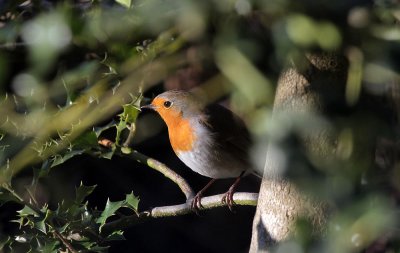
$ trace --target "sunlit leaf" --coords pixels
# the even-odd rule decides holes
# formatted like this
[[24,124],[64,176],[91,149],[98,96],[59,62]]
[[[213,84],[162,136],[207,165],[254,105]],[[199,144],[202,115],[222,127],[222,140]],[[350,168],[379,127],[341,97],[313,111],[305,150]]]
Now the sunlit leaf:
[[123,105],[123,112],[120,116],[122,120],[129,124],[135,123],[140,111],[140,108],[133,104],[127,104]]
[[135,196],[132,191],[132,193],[126,195],[126,203],[128,207],[132,209],[137,213],[138,213],[138,206],[140,199],[139,201],[139,197]]
[[115,1],[128,8],[129,8],[131,7],[132,1],[130,0],[117,0]]
[[105,223],[108,218],[114,215],[117,210],[123,206],[124,206],[125,202],[126,201],[120,201],[112,202],[108,199],[104,210],[96,221],[99,225],[100,223],[100,230]]

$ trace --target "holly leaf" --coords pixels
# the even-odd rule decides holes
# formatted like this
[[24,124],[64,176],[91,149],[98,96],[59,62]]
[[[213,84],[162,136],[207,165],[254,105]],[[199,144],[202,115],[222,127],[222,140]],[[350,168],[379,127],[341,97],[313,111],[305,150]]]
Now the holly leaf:
[[109,235],[105,238],[103,239],[106,241],[112,241],[125,240],[125,237],[123,235],[123,231],[119,230],[118,230],[116,231],[115,231],[111,234]]
[[117,131],[116,135],[116,139],[115,143],[118,144],[120,143],[121,135],[122,131],[127,128],[127,123],[125,121],[121,120],[116,127]]
[[136,107],[138,106],[135,104],[126,104],[124,105],[123,106],[123,112],[124,113],[120,114],[121,120],[125,121],[126,123],[131,124],[135,123],[140,111],[140,107]]
[[76,195],[75,202],[78,204],[82,203],[86,197],[92,193],[96,187],[96,185],[90,186],[86,186],[81,182],[79,187],[77,188],[76,189]]
[[76,138],[72,144],[74,148],[81,149],[90,149],[98,146],[98,141],[96,133],[93,131],[89,131]]
[[48,218],[49,209],[46,213],[46,214],[44,218],[34,222],[34,227],[38,230],[44,233],[45,234],[47,234],[47,230],[46,221]]
[[107,219],[115,214],[115,212],[125,204],[125,201],[120,201],[112,202],[108,199],[104,210],[96,221],[96,223],[100,224],[99,232],[104,225]]
[[22,210],[16,211],[18,212],[20,217],[25,217],[30,216],[39,217],[39,214],[31,208],[29,206],[25,205]]
[[134,211],[136,212],[134,213],[138,213],[138,206],[140,199],[131,192],[131,193],[126,195],[126,200],[125,198],[126,204],[126,206]]
[[43,246],[40,246],[37,248],[38,252],[47,253],[57,253],[59,248],[60,242],[57,240],[53,240],[49,242],[45,242]]
[[72,151],[68,151],[63,155],[57,155],[53,157],[53,162],[52,160],[51,168],[52,168],[63,163],[72,158],[75,156],[83,154],[86,151],[84,150],[70,150]]
[[103,132],[109,129],[117,126],[117,124],[115,120],[110,121],[107,125],[100,127],[94,127],[94,131],[97,137],[98,138],[102,133]]

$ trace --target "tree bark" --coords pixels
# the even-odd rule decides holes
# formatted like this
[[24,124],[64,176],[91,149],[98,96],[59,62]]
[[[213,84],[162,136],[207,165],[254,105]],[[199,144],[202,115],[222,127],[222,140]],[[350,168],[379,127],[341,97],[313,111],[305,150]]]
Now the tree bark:
[[[252,238],[250,252],[269,252],[274,245],[289,238],[293,233],[296,219],[301,217],[309,220],[313,226],[315,233],[323,233],[327,212],[327,205],[314,199],[303,192],[286,176],[292,170],[296,170],[295,165],[288,157],[282,160],[282,151],[284,155],[286,150],[271,142],[268,147],[263,180],[261,186],[257,209],[253,224]],[[331,114],[338,110],[345,105],[345,89],[347,74],[347,62],[345,58],[330,54],[310,54],[303,59],[292,63],[288,69],[284,70],[279,79],[275,98],[272,121],[276,121],[282,113],[294,115],[311,115]],[[307,132],[300,136],[301,145],[321,161],[334,155],[337,143],[335,133],[328,128],[320,127],[317,131]]]

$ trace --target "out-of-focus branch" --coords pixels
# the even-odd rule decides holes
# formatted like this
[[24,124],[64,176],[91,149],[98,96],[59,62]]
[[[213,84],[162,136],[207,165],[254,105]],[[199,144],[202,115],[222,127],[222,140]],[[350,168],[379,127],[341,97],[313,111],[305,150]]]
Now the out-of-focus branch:
[[[126,216],[114,221],[108,223],[103,226],[102,230],[102,234],[106,235],[116,230],[121,230],[154,218],[169,217],[184,215],[188,214],[193,212],[191,208],[191,198],[186,203],[177,205],[156,207],[148,211],[141,212],[139,215]],[[249,206],[256,206],[258,198],[258,193],[238,192],[234,194],[233,199],[236,205]],[[226,206],[221,200],[224,194],[217,195],[209,196],[201,199],[202,209],[203,210],[211,209],[219,207]]]

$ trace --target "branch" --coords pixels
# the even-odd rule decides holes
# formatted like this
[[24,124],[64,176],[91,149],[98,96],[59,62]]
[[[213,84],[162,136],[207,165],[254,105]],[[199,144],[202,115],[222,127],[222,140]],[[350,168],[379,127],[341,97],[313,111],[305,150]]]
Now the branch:
[[[143,154],[142,154],[137,151],[129,149],[131,152],[123,152],[118,148],[114,153],[122,157],[128,157],[141,163],[145,164],[151,168],[156,170],[161,173],[175,183],[181,190],[185,195],[187,200],[192,198],[195,195],[194,192],[185,179],[164,164]],[[100,145],[110,148],[113,144],[113,142],[107,139],[103,139],[98,142]],[[128,149],[126,146],[125,149]]]
[[[186,203],[177,205],[169,206],[156,207],[148,211],[141,212],[139,215],[135,215],[123,217],[119,219],[108,223],[104,225],[101,232],[103,235],[107,235],[113,232],[113,231],[125,229],[129,227],[146,221],[151,219],[165,217],[170,217],[184,215],[188,214],[193,212],[191,205],[191,198]],[[236,192],[233,197],[234,202],[236,205],[249,206],[256,206],[258,198],[258,193]],[[206,210],[209,209],[226,206],[221,200],[224,194],[220,194],[218,195],[209,196],[201,199],[202,209]]]
[[78,253],[78,251],[74,249],[72,245],[68,242],[68,240],[61,235],[58,231],[54,230],[53,235],[54,233],[54,236],[58,238],[71,253]]

